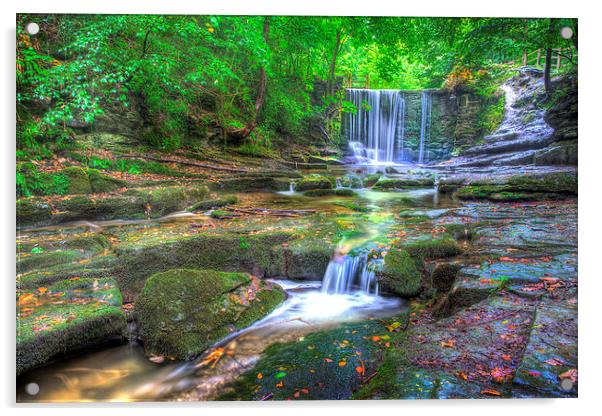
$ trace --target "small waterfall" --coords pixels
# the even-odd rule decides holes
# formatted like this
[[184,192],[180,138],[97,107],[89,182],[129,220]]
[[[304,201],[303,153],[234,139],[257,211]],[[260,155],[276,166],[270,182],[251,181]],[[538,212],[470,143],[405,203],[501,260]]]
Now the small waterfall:
[[420,164],[428,162],[429,158],[429,151],[428,149],[430,140],[431,120],[431,97],[429,91],[423,91],[421,97],[421,117],[420,138],[418,162]]
[[322,292],[333,294],[339,294],[360,291],[369,294],[378,295],[379,291],[378,284],[374,272],[368,269],[368,260],[366,256],[357,256],[343,255],[336,253],[334,257],[329,263],[323,279],[322,288]]
[[[347,137],[349,145],[355,156],[365,157],[373,163],[390,163],[402,159],[403,155],[405,101],[400,91],[389,90],[347,89],[347,99],[352,102],[357,109],[355,114],[347,113]],[[356,143],[362,143],[365,154],[358,154],[361,150]]]
[[294,193],[296,189],[295,190],[296,185],[294,181],[291,180],[289,186],[289,191],[290,193]]
[[337,178],[335,179],[336,185],[336,189],[340,189],[344,187],[342,186],[341,182],[341,178]]

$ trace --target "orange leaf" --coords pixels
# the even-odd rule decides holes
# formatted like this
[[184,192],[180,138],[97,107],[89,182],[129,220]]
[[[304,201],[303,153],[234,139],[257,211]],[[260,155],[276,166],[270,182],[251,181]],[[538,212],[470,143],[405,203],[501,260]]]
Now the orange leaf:
[[346,361],[342,360],[343,361],[339,361],[339,363],[338,363],[340,367],[343,367],[347,364]]
[[570,380],[574,383],[576,383],[578,379],[578,374],[577,369],[571,369],[559,375],[558,378],[561,380],[568,378]]
[[262,373],[258,373],[257,375],[257,379],[262,379],[263,377]]
[[372,341],[374,342],[378,342],[380,339],[380,337],[378,336],[372,336]]
[[43,295],[44,294],[46,293],[48,289],[44,287],[39,287],[38,290],[39,293]]
[[459,371],[455,374],[459,377],[466,381],[467,379],[468,381],[468,378],[466,374],[463,371]]
[[441,341],[441,346],[447,348],[453,348],[455,345],[455,341],[450,339],[451,340],[445,341]]
[[481,390],[481,394],[488,395],[497,396],[501,396],[501,394],[499,391],[491,389]]
[[20,296],[18,301],[18,305],[24,304],[28,303],[33,300],[34,296],[34,294],[32,293],[27,293]]

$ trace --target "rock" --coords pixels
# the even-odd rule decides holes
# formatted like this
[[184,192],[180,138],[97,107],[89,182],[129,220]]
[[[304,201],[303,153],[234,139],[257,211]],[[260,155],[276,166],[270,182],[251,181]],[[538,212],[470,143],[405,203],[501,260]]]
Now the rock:
[[80,279],[60,281],[47,288],[22,290],[18,294],[17,345],[17,374],[45,363],[53,359],[80,349],[87,348],[113,341],[123,341],[126,333],[126,322],[124,313],[121,309],[122,297],[113,279]]
[[374,184],[373,189],[383,189],[387,190],[392,189],[425,188],[432,187],[434,186],[434,182],[433,178],[408,177],[410,178],[398,179],[389,179],[381,178]]
[[244,175],[242,176],[229,177],[211,185],[216,189],[234,192],[238,192],[259,191],[263,190],[272,191],[281,191],[288,190],[290,185],[290,179],[286,177],[277,178],[272,176],[265,176]]
[[334,179],[323,175],[315,174],[311,174],[303,177],[296,185],[296,191],[303,191],[319,189],[332,189],[334,186]]
[[17,274],[24,273],[36,269],[40,269],[50,267],[55,265],[75,262],[77,260],[85,259],[86,255],[78,250],[66,250],[64,251],[59,251],[44,253],[38,253],[25,256],[23,254],[19,255],[16,264]]
[[577,377],[577,305],[561,301],[548,300],[540,305],[537,309],[529,340],[522,359],[513,379],[513,383],[537,390],[549,397],[573,397],[577,395],[577,382],[572,382],[563,387],[561,382],[567,372],[574,370],[575,378]]
[[153,273],[179,267],[196,268],[209,268],[226,271],[244,271],[260,277],[319,280],[323,277],[335,247],[331,240],[322,236],[333,232],[334,228],[321,226],[324,234],[316,235],[302,235],[300,239],[295,232],[269,231],[248,235],[224,233],[201,232],[193,236],[150,240],[134,244],[125,244],[116,248],[118,258],[116,274],[128,293],[135,297],[144,283],[145,279]]
[[437,293],[444,293],[448,292],[453,288],[458,272],[461,268],[461,266],[456,264],[443,263],[437,265],[434,270],[431,277],[431,284],[433,288],[437,290]]
[[310,197],[332,196],[333,195],[347,197],[355,196],[358,194],[351,189],[313,189],[304,192],[304,195]]
[[52,215],[52,209],[46,201],[40,198],[31,197],[30,198],[21,199],[16,201],[16,222],[18,227],[42,224],[48,222]]
[[413,297],[418,295],[420,291],[422,276],[417,268],[414,260],[406,250],[392,248],[385,257],[383,270],[376,274],[379,282],[385,291],[390,291],[402,297]]
[[462,251],[460,247],[454,239],[449,235],[442,235],[437,238],[420,239],[403,245],[403,249],[407,251],[412,257],[423,260],[428,259],[437,259],[455,256],[461,253]]
[[243,273],[227,273],[211,270],[175,269],[150,276],[136,303],[136,313],[141,337],[147,354],[172,356],[178,359],[191,359],[234,330],[242,329],[266,315],[285,299],[285,294],[279,287],[271,285]]
[[238,198],[234,195],[230,195],[222,198],[210,199],[199,202],[191,206],[188,210],[191,211],[206,211],[211,209],[224,207],[228,205],[234,204],[238,202]]
[[50,208],[49,204],[40,199],[29,198],[17,201],[17,220],[20,225],[39,225],[51,223],[55,224],[67,221],[99,219],[103,220],[116,219],[140,219],[148,217],[155,218],[174,212],[182,210],[205,198],[209,192],[203,184],[195,186],[176,186],[151,189],[130,189],[120,194],[104,196],[76,195],[60,198],[54,201],[54,213]]
[[553,145],[540,150],[536,151],[534,155],[534,165],[578,165],[578,147],[576,139],[571,141],[563,142],[557,145]]

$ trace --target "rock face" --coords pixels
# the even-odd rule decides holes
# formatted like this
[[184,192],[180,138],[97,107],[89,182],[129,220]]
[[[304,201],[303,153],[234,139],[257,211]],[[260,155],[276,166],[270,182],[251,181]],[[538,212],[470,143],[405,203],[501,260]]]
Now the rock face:
[[149,278],[136,304],[136,312],[142,338],[147,354],[169,355],[179,359],[193,358],[229,333],[244,328],[272,311],[286,297],[280,288],[243,273],[227,273],[210,270],[175,269],[165,272],[155,274]]
[[[561,81],[556,81],[556,88],[565,96],[548,98],[544,90],[542,72],[531,68],[522,68],[517,76],[513,77],[502,86],[506,96],[505,116],[501,125],[494,133],[484,138],[484,143],[468,149],[459,157],[443,164],[447,166],[462,167],[537,165],[577,165],[577,96],[576,85]],[[552,103],[552,109],[545,111],[546,103]]]

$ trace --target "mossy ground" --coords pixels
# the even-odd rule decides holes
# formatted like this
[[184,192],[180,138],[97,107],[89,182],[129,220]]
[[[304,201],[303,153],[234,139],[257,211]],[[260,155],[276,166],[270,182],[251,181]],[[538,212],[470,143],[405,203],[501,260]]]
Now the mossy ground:
[[311,333],[294,341],[270,346],[253,370],[246,373],[234,383],[226,387],[218,400],[332,400],[349,399],[374,373],[386,351],[391,348],[391,341],[396,333],[388,330],[386,326],[395,321],[395,327],[400,329],[407,318],[405,315],[389,321],[371,320],[354,323],[344,324],[337,328]]

